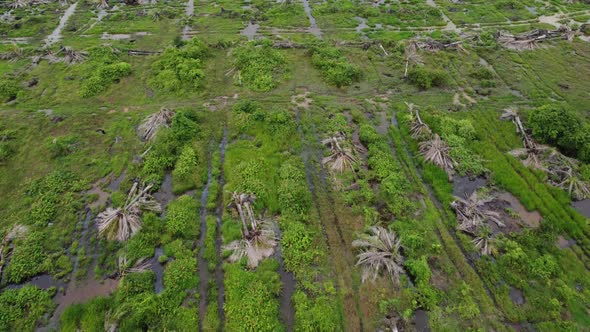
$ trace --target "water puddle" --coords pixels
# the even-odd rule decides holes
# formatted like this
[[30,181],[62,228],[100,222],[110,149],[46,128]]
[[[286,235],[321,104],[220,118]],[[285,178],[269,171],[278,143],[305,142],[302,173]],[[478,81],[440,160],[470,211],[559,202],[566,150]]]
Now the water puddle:
[[472,180],[469,176],[464,176],[460,177],[456,175],[453,180],[453,195],[462,198],[470,196],[473,192],[483,187],[485,187],[488,183],[487,179],[480,177],[478,177]]
[[159,258],[164,255],[163,249],[159,247],[155,249],[155,254],[151,262],[151,271],[155,273],[156,278],[155,283],[155,293],[160,294],[164,289],[163,281],[164,269],[164,265],[159,262]]
[[509,293],[509,295],[513,303],[520,306],[521,304],[522,306],[525,302],[524,295],[522,291],[516,288],[512,287],[511,286]]
[[354,17],[355,20],[359,22],[359,23],[355,29],[357,33],[358,33],[362,34],[363,38],[367,38],[366,33],[365,35],[364,29],[368,29],[369,27],[367,24],[367,19],[360,17]]
[[114,192],[115,191],[116,191],[119,189],[120,185],[125,178],[126,174],[126,173],[124,170],[120,175],[120,176],[114,179],[109,183],[108,188],[109,189]]
[[580,201],[576,201],[572,203],[573,208],[579,212],[579,213],[588,218],[590,218],[590,199]]
[[422,332],[430,332],[431,330],[429,326],[428,319],[428,315],[426,311],[421,309],[419,309],[414,312],[414,317],[413,322],[415,327],[417,331]]
[[313,16],[312,14],[312,10],[309,3],[309,0],[302,0],[303,6],[304,6],[304,10],[308,18],[310,23],[310,27],[308,28],[308,32],[320,39],[322,39],[322,34],[321,30],[317,25],[316,20]]
[[151,35],[151,33],[147,32],[137,32],[133,34],[112,34],[105,32],[104,31],[100,38],[103,40],[125,40],[130,39],[133,37],[141,37]]
[[380,112],[378,113],[379,119],[379,123],[377,127],[376,128],[377,132],[382,135],[387,135],[389,129],[390,123],[387,118],[387,116],[386,112]]
[[575,240],[571,239],[570,240],[566,239],[563,235],[559,235],[556,244],[560,249],[563,249],[571,247],[574,245],[578,244],[577,243]]
[[76,9],[78,3],[77,2],[68,7],[68,8],[64,13],[64,14],[60,20],[59,24],[55,29],[45,40],[45,47],[48,47],[59,41],[62,37],[61,33],[66,24],[69,19],[74,13]]
[[193,16],[194,12],[194,0],[189,0],[186,5],[185,10],[185,14],[189,17]]
[[177,197],[172,190],[172,176],[170,172],[166,172],[165,176],[160,188],[157,192],[152,195],[160,203],[162,208],[162,212],[161,217],[165,217],[166,208],[169,203]]
[[261,25],[257,24],[252,23],[254,22],[249,22],[248,26],[247,26],[242,30],[240,31],[240,35],[246,36],[249,41],[255,40],[258,36],[259,36],[257,32]]
[[542,217],[540,213],[536,211],[529,212],[521,203],[518,198],[511,194],[512,193],[504,192],[498,195],[498,199],[505,201],[509,203],[511,208],[522,220],[526,224],[530,227],[534,229],[539,227]]
[[27,285],[32,285],[42,289],[46,290],[52,287],[59,288],[65,287],[66,284],[62,281],[54,279],[52,275],[46,274],[36,276],[24,283],[18,284],[9,284],[4,288],[9,289],[19,289]]

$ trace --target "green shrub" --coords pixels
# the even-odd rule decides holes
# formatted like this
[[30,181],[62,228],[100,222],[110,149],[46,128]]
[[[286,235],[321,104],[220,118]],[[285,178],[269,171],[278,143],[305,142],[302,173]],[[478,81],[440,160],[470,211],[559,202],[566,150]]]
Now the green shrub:
[[224,307],[226,322],[225,329],[229,331],[285,331],[279,320],[279,304],[276,297],[281,287],[279,276],[276,272],[278,265],[275,260],[267,259],[254,271],[245,271],[240,265],[236,264],[228,265],[225,271],[225,300]]
[[324,295],[314,297],[310,297],[305,293],[301,291],[296,291],[292,298],[297,316],[295,330],[307,332],[330,332],[343,331],[344,329],[342,325],[343,317],[335,299]]
[[283,214],[290,214],[302,216],[307,215],[312,203],[310,194],[306,184],[305,173],[302,171],[303,165],[301,161],[294,159],[290,159],[281,165],[281,167],[279,171],[280,183],[278,191],[279,197],[279,202]]
[[578,156],[582,161],[590,162],[590,124],[587,123],[571,110],[560,104],[550,104],[535,109],[530,112],[528,120],[528,125],[532,131],[533,135],[542,142],[551,144],[557,147],[564,153],[568,155]]
[[6,266],[5,273],[8,281],[12,283],[19,283],[40,273],[45,270],[43,264],[47,255],[45,248],[43,246],[43,242],[45,238],[44,234],[37,232],[33,232],[28,234],[22,242],[16,244],[11,256],[10,263]]
[[209,52],[208,47],[200,40],[193,38],[180,48],[176,47],[169,47],[162,53],[161,57],[151,65],[152,75],[148,82],[154,88],[164,91],[172,92],[189,91],[197,89],[200,85],[205,75],[204,71],[205,61]]
[[83,82],[80,88],[80,93],[81,97],[86,98],[96,95],[104,91],[113,83],[118,81],[118,80],[131,74],[131,65],[124,62],[117,62],[119,63],[107,64],[100,64],[96,70]]
[[166,213],[166,228],[168,232],[175,236],[179,236],[188,239],[198,236],[199,229],[198,224],[198,203],[194,198],[184,195],[173,201],[168,205]]
[[11,100],[16,98],[19,91],[21,90],[16,80],[8,78],[4,78],[0,79],[0,101],[4,101]]
[[312,57],[312,64],[321,71],[324,79],[330,84],[340,87],[347,86],[359,80],[362,76],[362,72],[360,68],[352,63],[344,56],[340,50],[325,43],[321,43],[311,47]]
[[244,46],[238,48],[234,51],[235,61],[235,65],[239,72],[235,76],[235,83],[239,85],[244,85],[248,88],[254,91],[263,92],[269,91],[276,87],[285,74],[285,69],[286,61],[281,52],[273,48],[269,40],[260,42],[255,41],[248,43]]
[[183,149],[177,161],[173,172],[172,173],[174,189],[174,192],[184,192],[194,188],[199,181],[198,179],[197,164],[197,156],[195,150],[190,145],[186,145]]
[[34,331],[38,321],[42,316],[50,311],[54,306],[52,299],[52,294],[48,291],[42,290],[32,285],[28,285],[19,289],[9,289],[3,290],[0,294],[0,331]]
[[449,78],[448,74],[445,70],[437,69],[431,69],[424,66],[415,66],[410,70],[408,74],[408,78],[411,83],[415,85],[419,88],[423,90],[427,90],[434,86],[438,87],[442,87],[447,85]]
[[302,223],[289,220],[285,220],[281,223],[283,230],[281,242],[284,261],[287,270],[295,273],[296,275],[306,267],[312,265],[320,254],[319,250],[313,246],[314,237],[314,233],[310,230]]

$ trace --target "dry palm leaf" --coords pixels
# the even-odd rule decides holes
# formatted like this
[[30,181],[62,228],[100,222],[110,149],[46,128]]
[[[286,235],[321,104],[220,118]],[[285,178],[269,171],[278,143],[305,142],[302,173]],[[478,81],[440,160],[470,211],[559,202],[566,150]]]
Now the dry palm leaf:
[[498,212],[493,211],[486,208],[485,204],[491,201],[491,198],[483,199],[479,197],[475,190],[472,194],[465,199],[457,197],[455,197],[455,201],[450,204],[457,214],[458,220],[458,224],[457,228],[462,231],[473,234],[476,234],[486,221],[491,221],[495,223],[500,227],[505,227],[504,223],[500,220],[500,216]]
[[127,200],[124,206],[119,208],[114,208],[110,207],[98,215],[96,219],[99,235],[103,235],[110,240],[125,241],[141,229],[141,220],[140,216],[143,210],[147,210],[155,212],[161,212],[161,205],[149,194],[152,184],[140,190],[136,181],[133,186],[128,195]]
[[233,202],[229,205],[236,209],[242,223],[242,234],[244,238],[250,238],[250,232],[248,228],[248,221],[253,229],[256,229],[258,224],[254,216],[254,213],[252,207],[255,201],[256,197],[255,195],[247,193],[240,193],[234,192],[232,195]]
[[140,138],[145,141],[149,141],[153,139],[161,127],[168,127],[170,124],[175,113],[171,110],[166,108],[161,108],[160,111],[151,115],[139,126],[138,130]]
[[109,7],[108,0],[100,0],[100,1],[97,7],[100,9],[108,9]]
[[265,258],[270,257],[274,252],[274,248],[277,243],[273,223],[269,221],[263,221],[258,224],[258,228],[251,231],[249,237],[234,241],[223,247],[223,250],[228,250],[232,252],[228,259],[231,262],[240,261],[243,257],[247,258],[249,268],[255,268]]
[[361,249],[361,253],[357,256],[358,260],[356,265],[362,267],[362,283],[370,278],[374,281],[382,271],[388,273],[395,284],[399,281],[399,277],[403,272],[403,258],[400,252],[401,244],[400,240],[395,233],[389,231],[382,227],[376,226],[369,228],[369,234],[361,234],[358,239],[353,241],[352,246]]
[[561,177],[560,182],[552,182],[552,184],[558,187],[562,188],[567,191],[574,200],[582,200],[590,198],[590,184],[587,182],[582,180],[574,171],[572,167],[568,167],[556,171],[557,175]]
[[13,0],[10,7],[14,9],[23,8],[28,6],[30,2],[31,1],[25,0]]
[[344,140],[344,135],[338,134],[322,141],[322,144],[330,146],[331,151],[331,155],[322,159],[322,165],[331,164],[330,170],[342,173],[345,169],[349,168],[354,171],[354,164],[356,160],[352,153],[352,150],[347,148],[342,148],[339,142],[340,141]]
[[420,143],[420,154],[424,157],[427,162],[430,162],[444,169],[448,176],[450,181],[452,180],[452,177],[456,163],[450,156],[450,147],[442,140],[438,134],[435,134],[433,139]]
[[484,226],[479,231],[475,237],[472,242],[478,251],[484,256],[489,255],[496,255],[498,251],[496,244],[496,240],[488,227]]
[[131,267],[126,255],[120,255],[118,261],[119,276],[123,278],[126,274],[133,273],[139,273],[148,271],[151,267],[151,263],[149,258],[144,258],[138,259]]

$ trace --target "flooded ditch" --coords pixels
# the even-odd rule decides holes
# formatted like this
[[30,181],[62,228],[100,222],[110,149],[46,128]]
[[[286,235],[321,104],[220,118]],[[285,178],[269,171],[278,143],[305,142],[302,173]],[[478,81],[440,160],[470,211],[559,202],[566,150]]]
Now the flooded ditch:
[[317,26],[317,24],[316,20],[312,14],[312,10],[309,3],[309,0],[302,0],[304,10],[308,18],[310,23],[310,27],[308,28],[308,32],[320,39],[322,39],[322,33],[321,29]]
[[45,42],[45,47],[48,47],[61,40],[62,36],[61,34],[70,17],[75,13],[76,8],[78,4],[77,1],[71,5],[67,9],[62,16],[58,25],[50,35],[46,37]]
[[285,325],[288,332],[294,331],[294,326],[295,310],[292,301],[292,295],[294,294],[296,286],[296,281],[293,273],[285,270],[283,255],[282,256],[281,233],[280,228],[276,224],[275,233],[277,236],[278,245],[275,252],[275,257],[279,263],[278,273],[281,281],[282,287],[279,301],[280,305],[280,313],[282,321]]
[[217,254],[220,259],[215,269],[215,276],[218,289],[218,315],[220,322],[221,330],[223,330],[224,320],[224,301],[225,297],[224,286],[224,273],[222,265],[223,263],[221,258],[222,254],[222,236],[221,232],[222,224],[222,220],[224,209],[223,194],[223,190],[225,183],[224,172],[223,168],[228,137],[228,130],[224,126],[222,139],[219,145],[220,158],[219,156],[220,168],[218,182],[219,193],[217,206],[215,210],[217,231],[215,243],[216,251]]
[[[204,259],[205,241],[207,230],[207,203],[209,195],[209,189],[213,181],[212,162],[212,154],[210,153],[208,158],[207,181],[205,186],[202,191],[200,201],[201,205],[200,218],[200,235],[198,241],[199,252],[198,255],[199,283],[199,292],[200,296],[199,309],[199,316],[201,319],[199,320],[200,330],[202,330],[202,318],[205,317],[207,309],[208,287],[210,275],[209,274],[208,262]],[[210,147],[213,147],[213,140],[210,145]]]

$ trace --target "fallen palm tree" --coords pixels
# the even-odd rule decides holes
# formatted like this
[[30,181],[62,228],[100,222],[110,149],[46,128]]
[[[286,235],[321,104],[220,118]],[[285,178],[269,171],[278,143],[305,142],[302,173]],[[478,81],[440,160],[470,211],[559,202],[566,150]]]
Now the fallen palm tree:
[[568,26],[563,26],[558,29],[554,30],[535,29],[531,31],[516,35],[511,34],[507,32],[501,32],[497,33],[496,37],[499,43],[505,48],[519,51],[524,50],[533,50],[540,47],[543,42],[554,40],[564,39],[570,41],[572,41],[575,35],[575,31],[572,31]]
[[169,127],[175,112],[167,108],[161,108],[160,111],[151,115],[140,125],[138,129],[138,133],[141,139],[145,141],[149,141],[153,139],[156,135],[159,129],[163,127]]
[[403,273],[403,258],[400,251],[401,245],[400,240],[395,233],[391,232],[380,226],[369,227],[368,234],[361,234],[358,239],[352,242],[352,246],[361,249],[361,253],[357,256],[358,260],[356,265],[362,267],[362,283],[369,279],[375,281],[381,272],[387,273],[394,283],[398,283],[400,275]]
[[574,170],[573,166],[565,166],[549,171],[557,178],[556,180],[550,179],[550,183],[555,186],[563,189],[567,191],[571,197],[575,200],[582,200],[590,198],[590,184],[586,181],[582,180],[580,176]]
[[356,158],[352,155],[352,150],[348,148],[342,148],[340,142],[345,140],[345,136],[341,134],[337,134],[322,141],[322,144],[328,146],[332,154],[322,159],[322,165],[331,164],[330,170],[342,173],[345,169],[349,168],[354,171],[354,163],[356,162]]
[[433,138],[427,141],[419,143],[420,153],[425,159],[425,161],[430,162],[442,168],[447,174],[449,178],[449,181],[452,181],[454,170],[456,163],[450,156],[450,147],[442,140],[438,134],[434,134]]
[[475,236],[482,226],[488,221],[494,222],[498,227],[505,227],[504,223],[500,219],[500,214],[487,208],[486,204],[492,201],[492,198],[481,198],[475,190],[472,194],[464,199],[456,196],[455,199],[451,204],[451,206],[457,214],[458,224],[457,228],[460,230]]
[[418,49],[425,50],[431,52],[437,52],[442,50],[453,49],[460,49],[463,42],[462,40],[451,42],[445,43],[432,39],[428,39],[423,41],[416,41],[415,44]]
[[421,64],[424,62],[422,56],[418,53],[418,49],[415,42],[411,42],[408,46],[405,47],[404,52],[404,61],[405,63],[404,78],[408,77],[409,64]]
[[410,130],[412,138],[419,139],[428,137],[432,134],[431,130],[427,124],[423,122],[420,116],[419,111],[415,104],[406,102],[407,107],[411,117]]
[[16,239],[21,238],[27,233],[28,229],[25,225],[15,224],[12,228],[3,238],[0,244],[0,279],[1,279],[3,268],[5,265],[6,259],[10,256],[11,250],[11,246],[12,242]]
[[496,239],[490,229],[486,226],[482,226],[477,232],[477,234],[475,234],[475,238],[471,241],[477,250],[483,255],[497,255],[498,249],[496,246]]
[[98,3],[97,8],[102,9],[108,9],[109,7],[109,5],[108,0],[99,0],[99,5]]
[[277,243],[274,223],[268,220],[258,221],[255,216],[252,207],[256,197],[252,194],[234,192],[232,195],[232,201],[231,206],[235,208],[239,216],[242,223],[242,239],[236,240],[223,247],[223,250],[232,251],[228,259],[231,262],[239,261],[246,256],[249,268],[255,268],[263,259],[271,256]]
[[96,219],[99,235],[103,235],[110,240],[125,241],[141,229],[141,215],[143,211],[161,212],[161,205],[148,193],[152,187],[151,184],[141,189],[136,181],[128,194],[124,207],[114,208],[110,207],[98,215]]

